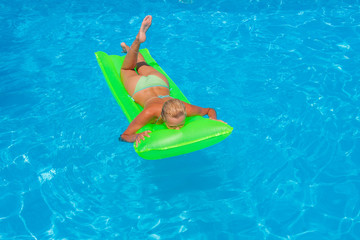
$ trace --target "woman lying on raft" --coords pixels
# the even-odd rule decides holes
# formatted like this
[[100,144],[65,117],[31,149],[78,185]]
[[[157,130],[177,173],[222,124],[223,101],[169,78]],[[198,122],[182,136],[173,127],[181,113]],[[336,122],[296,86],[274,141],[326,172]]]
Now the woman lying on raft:
[[137,103],[143,107],[143,111],[131,122],[119,139],[128,142],[136,142],[136,145],[147,137],[151,131],[147,131],[136,134],[137,131],[148,123],[160,124],[165,123],[169,129],[179,129],[184,126],[186,116],[200,115],[201,116],[208,115],[210,119],[221,121],[217,119],[216,111],[211,108],[203,108],[186,103],[174,98],[170,97],[169,84],[167,78],[162,74],[146,63],[143,56],[139,52],[140,44],[146,41],[146,33],[152,22],[152,16],[146,16],[143,21],[140,30],[130,48],[125,43],[121,43],[124,53],[127,53],[121,68],[121,79],[127,91]]

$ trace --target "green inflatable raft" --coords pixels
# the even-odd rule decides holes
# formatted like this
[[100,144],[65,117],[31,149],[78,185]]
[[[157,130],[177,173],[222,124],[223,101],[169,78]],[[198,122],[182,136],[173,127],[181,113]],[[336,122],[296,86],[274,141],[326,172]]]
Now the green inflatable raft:
[[[138,146],[134,145],[135,150],[139,156],[145,159],[152,160],[161,159],[181,155],[202,149],[215,144],[223,140],[230,135],[233,129],[232,127],[224,123],[199,116],[187,117],[184,127],[179,130],[167,129],[164,123],[160,125],[152,124],[147,124],[137,132],[139,133],[148,130],[152,131],[150,137],[146,137]],[[141,112],[143,108],[132,100],[122,83],[120,76],[120,70],[125,56],[110,55],[100,51],[95,53],[96,57],[111,91],[128,120],[130,122]],[[190,103],[177,86],[161,68],[151,56],[147,49],[141,49],[140,51],[148,64],[166,76],[169,82],[170,88],[170,95],[185,102]]]

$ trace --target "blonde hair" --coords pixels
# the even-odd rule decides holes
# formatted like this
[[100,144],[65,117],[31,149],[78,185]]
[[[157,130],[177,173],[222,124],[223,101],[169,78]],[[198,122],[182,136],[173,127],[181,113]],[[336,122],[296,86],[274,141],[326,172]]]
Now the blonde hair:
[[184,115],[185,115],[186,118],[186,110],[185,106],[183,102],[177,99],[171,99],[167,101],[163,105],[161,113],[161,117],[165,122],[167,118],[168,117],[178,118],[180,117]]

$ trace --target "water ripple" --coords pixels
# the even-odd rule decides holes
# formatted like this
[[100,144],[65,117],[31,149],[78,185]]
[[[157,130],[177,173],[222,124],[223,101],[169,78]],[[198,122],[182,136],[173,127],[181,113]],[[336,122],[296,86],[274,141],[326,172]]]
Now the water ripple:
[[[124,3],[93,2],[79,3],[64,1],[58,4],[17,1],[0,4],[0,26],[2,33],[0,72],[3,76],[0,87],[0,238],[39,239],[209,239],[355,239],[359,234],[360,199],[359,195],[360,113],[359,56],[359,4],[335,1],[298,2],[286,1],[179,1],[139,2],[135,9],[132,2]],[[161,161],[145,161],[136,156],[131,144],[118,143],[117,138],[129,125],[106,85],[93,53],[99,50],[119,55],[121,40],[131,44],[143,16],[149,12],[155,18],[144,45],[195,105],[216,108],[219,117],[235,127],[233,134],[224,142],[199,152]]]

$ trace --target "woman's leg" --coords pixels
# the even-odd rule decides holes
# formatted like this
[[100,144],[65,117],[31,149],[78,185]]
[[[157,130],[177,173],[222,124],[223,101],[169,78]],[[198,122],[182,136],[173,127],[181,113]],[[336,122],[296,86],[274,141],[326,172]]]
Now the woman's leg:
[[[124,60],[121,70],[121,78],[124,85],[129,94],[133,95],[137,84],[141,76],[155,75],[164,80],[169,85],[167,78],[162,74],[152,67],[146,63],[144,58],[141,53],[139,55],[140,44],[146,40],[146,33],[151,25],[152,17],[148,16],[144,18],[138,34],[136,37],[130,48],[125,43],[121,43],[121,46],[124,52],[128,53],[127,54]],[[136,66],[138,74],[134,71]]]
[[140,29],[138,34],[137,35],[135,40],[132,44],[130,48],[127,52],[124,62],[122,66],[122,69],[127,70],[131,70],[135,68],[137,62],[138,54],[140,46],[141,43],[145,42],[146,38],[146,33],[150,26],[151,26],[152,18],[151,16],[146,16],[143,21]]
[[[146,16],[143,21],[140,30],[130,48],[123,42],[121,45],[123,49],[127,53],[120,71],[122,81],[126,89],[131,96],[135,89],[136,85],[139,80],[141,76],[136,73],[134,69],[138,61],[138,55],[141,42],[142,44],[146,39],[146,32],[151,25],[152,17],[150,16]],[[142,55],[140,59],[143,59]]]
[[[137,76],[142,76],[155,75],[159,77],[165,81],[167,84],[168,82],[165,76],[149,65],[146,62],[142,54],[140,53],[138,53],[136,67],[137,71],[139,75]],[[123,50],[123,52],[127,53],[132,49],[123,42],[122,44],[121,42],[121,46]]]

